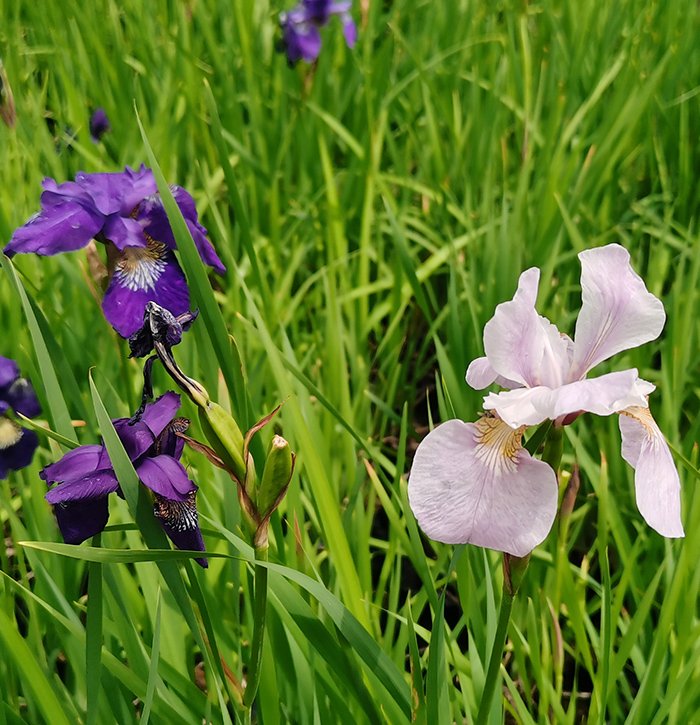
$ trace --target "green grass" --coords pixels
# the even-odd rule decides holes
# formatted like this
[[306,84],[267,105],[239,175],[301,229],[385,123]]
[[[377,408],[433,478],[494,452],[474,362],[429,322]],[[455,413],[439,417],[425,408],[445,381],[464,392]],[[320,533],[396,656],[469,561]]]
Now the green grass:
[[[501,598],[500,557],[492,551],[435,544],[422,537],[407,505],[406,482],[413,450],[432,424],[453,416],[475,420],[482,398],[463,381],[467,364],[482,352],[481,330],[498,303],[512,296],[520,271],[535,264],[543,269],[539,310],[570,333],[580,304],[578,251],[609,242],[624,243],[650,290],[663,299],[669,319],[659,341],[618,356],[599,371],[636,367],[657,386],[651,409],[679,457],[686,539],[667,542],[646,527],[635,507],[632,470],[621,460],[617,421],[584,416],[566,431],[563,476],[580,466],[581,488],[567,529],[556,529],[536,551],[513,610],[500,686],[488,722],[691,723],[700,709],[698,432],[700,428],[699,275],[700,10],[692,0],[567,3],[400,0],[354,4],[360,27],[358,46],[348,51],[337,23],[325,29],[319,66],[290,69],[275,48],[277,5],[266,0],[52,3],[0,0],[0,48],[17,104],[17,128],[1,128],[0,242],[38,209],[41,178],[69,179],[78,171],[114,171],[149,160],[136,115],[166,180],[189,188],[229,274],[208,284],[190,248],[181,255],[202,317],[175,351],[178,361],[247,427],[284,401],[276,422],[261,434],[261,452],[276,428],[298,454],[295,478],[271,528],[269,613],[256,718],[262,723],[313,722],[466,722],[476,717]],[[207,546],[214,553],[208,571],[159,552],[165,545],[135,500],[114,500],[100,556],[87,547],[63,549],[38,471],[66,449],[46,436],[31,466],[0,482],[0,509],[5,545],[0,548],[0,722],[235,722],[244,716],[233,703],[248,660],[253,630],[252,552],[244,540],[236,493],[227,477],[193,452],[185,458],[196,483]],[[0,272],[0,354],[16,358],[37,387],[49,426],[64,438],[115,443],[105,419],[132,414],[140,399],[141,369],[103,319],[84,252],[50,258],[17,257]],[[104,105],[114,130],[98,146],[88,139],[89,110]],[[156,371],[157,390],[172,387],[163,372]],[[183,414],[197,419],[188,400]]]

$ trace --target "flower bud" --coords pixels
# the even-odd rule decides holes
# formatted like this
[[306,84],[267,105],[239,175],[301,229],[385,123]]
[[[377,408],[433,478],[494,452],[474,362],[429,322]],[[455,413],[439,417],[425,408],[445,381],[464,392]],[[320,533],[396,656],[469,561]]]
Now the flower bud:
[[254,476],[254,470],[248,470],[244,458],[244,438],[234,418],[223,408],[218,404],[209,400],[206,404],[199,405],[200,423],[209,443],[236,478],[242,486],[246,484],[246,474]]
[[276,509],[284,495],[291,479],[294,466],[294,456],[291,451],[288,441],[279,435],[275,435],[272,440],[268,451],[263,474],[255,493],[257,510],[261,518],[266,518]]

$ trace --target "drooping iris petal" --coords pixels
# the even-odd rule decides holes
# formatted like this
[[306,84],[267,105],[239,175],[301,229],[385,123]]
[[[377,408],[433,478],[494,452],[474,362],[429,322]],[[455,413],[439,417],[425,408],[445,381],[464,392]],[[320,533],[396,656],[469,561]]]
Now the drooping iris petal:
[[509,553],[516,556],[524,556],[544,540],[550,530],[556,514],[558,489],[554,472],[547,464],[534,459],[520,445],[520,431],[514,431],[496,418],[483,418],[474,424],[453,420],[441,424],[423,440],[417,449],[408,484],[409,503],[421,527],[430,538],[446,543],[470,543]]
[[97,498],[54,505],[53,509],[60,530],[65,543],[77,545],[103,531],[107,523],[109,514],[107,496]]
[[493,317],[484,327],[484,348],[491,367],[498,375],[526,386],[546,385],[552,387],[562,383],[569,368],[568,345],[567,341],[552,324],[536,312],[535,305],[539,280],[539,269],[531,268],[521,274],[517,290],[512,300],[498,305]]
[[675,538],[685,536],[680,515],[680,483],[679,476],[667,443],[647,407],[634,406],[623,411],[619,418],[619,425],[622,437],[622,458],[635,469],[635,486],[637,507],[648,525],[665,537]]
[[40,473],[40,477],[49,484],[79,479],[88,474],[97,470],[104,448],[99,445],[84,445],[69,451],[58,461],[45,467]]
[[138,476],[144,485],[160,496],[175,501],[185,501],[190,492],[197,489],[195,484],[190,480],[184,467],[180,462],[167,455],[160,455],[153,457],[145,458],[137,467]]
[[150,241],[146,249],[127,248],[116,264],[114,273],[104,296],[102,306],[106,318],[120,335],[128,338],[142,327],[145,307],[149,301],[154,301],[177,316],[189,311],[189,292],[185,277],[173,253],[161,244]]
[[34,253],[48,256],[79,249],[86,246],[102,227],[102,215],[76,202],[67,201],[62,204],[45,208],[16,230],[4,250],[5,254],[10,257],[17,253]]
[[597,364],[619,352],[636,347],[657,338],[661,332],[666,319],[663,303],[647,290],[644,282],[630,265],[630,256],[626,249],[615,243],[604,247],[585,251],[578,254],[582,267],[581,281],[582,293],[582,306],[576,324],[574,357],[572,373],[574,378],[580,377]]
[[120,488],[114,470],[106,469],[91,472],[82,477],[61,483],[48,491],[45,497],[48,502],[52,504],[66,503],[76,501],[85,501],[107,496]]
[[496,411],[500,418],[513,428],[538,424],[546,420],[556,420],[560,417],[579,412],[589,412],[599,415],[608,415],[618,412],[631,404],[645,404],[645,396],[639,393],[637,382],[639,380],[636,368],[607,374],[596,378],[583,380],[553,388],[542,386],[512,390],[487,395],[484,400],[484,409]]
[[486,356],[474,359],[467,368],[466,379],[467,383],[473,388],[477,390],[483,389],[494,383],[502,387],[509,389],[517,388],[521,385],[517,382],[500,376],[491,366]]
[[[196,490],[190,492],[184,501],[175,501],[156,495],[154,506],[154,514],[159,520],[164,531],[176,547],[182,550],[199,551],[204,551],[205,547],[198,521],[198,515],[196,505]],[[208,562],[206,558],[198,558],[194,560],[204,568],[208,568]]]
[[0,356],[0,388],[7,386],[19,377],[19,368],[16,362],[12,359]]
[[[29,465],[31,462],[35,451],[38,446],[38,438],[35,432],[16,426],[18,430],[18,436],[15,442],[10,445],[3,447],[1,439],[0,442],[0,469],[4,469],[6,474],[7,470],[19,470]],[[0,421],[0,427],[6,422],[15,425],[10,421]]]

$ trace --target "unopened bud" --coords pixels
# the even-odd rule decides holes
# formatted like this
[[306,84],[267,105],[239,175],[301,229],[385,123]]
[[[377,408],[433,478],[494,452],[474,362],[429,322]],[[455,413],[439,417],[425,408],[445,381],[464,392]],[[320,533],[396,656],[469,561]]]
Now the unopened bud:
[[274,435],[269,448],[262,477],[256,491],[256,505],[260,518],[266,518],[275,510],[281,501],[291,480],[294,466],[294,456],[291,451],[288,441],[279,435]]
[[212,447],[236,478],[241,485],[245,485],[247,468],[244,458],[244,438],[234,418],[223,408],[218,404],[209,400],[206,404],[199,406],[200,420],[204,434]]

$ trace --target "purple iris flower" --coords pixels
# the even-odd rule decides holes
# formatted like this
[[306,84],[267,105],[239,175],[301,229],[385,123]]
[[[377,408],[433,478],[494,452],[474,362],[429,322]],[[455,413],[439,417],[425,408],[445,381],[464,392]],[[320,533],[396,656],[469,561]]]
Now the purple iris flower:
[[319,27],[326,25],[333,15],[339,16],[343,25],[343,33],[348,47],[354,47],[357,37],[357,29],[350,13],[351,1],[335,2],[328,0],[302,0],[297,6],[288,12],[280,13],[280,23],[282,30],[282,45],[290,65],[294,65],[301,60],[312,62],[318,58],[321,47],[321,40]]
[[102,107],[98,107],[92,114],[89,123],[89,130],[93,142],[98,143],[103,135],[111,130],[110,122],[105,110]]
[[6,478],[10,470],[17,470],[28,466],[38,445],[37,435],[33,431],[22,428],[16,422],[5,416],[6,412],[11,409],[15,412],[31,418],[40,414],[41,408],[35,393],[29,381],[20,376],[19,368],[14,360],[0,356],[0,479]]
[[[204,551],[205,547],[199,526],[196,505],[197,486],[191,481],[180,460],[185,442],[177,434],[185,431],[189,423],[186,419],[174,417],[180,406],[180,396],[173,392],[168,392],[146,407],[138,420],[122,418],[113,421],[115,429],[138,474],[139,480],[154,494],[154,514],[165,532],[176,547],[187,550]],[[114,492],[122,494],[105,445],[82,445],[69,452],[59,461],[44,468],[40,475],[47,485],[58,484],[46,493],[46,500],[53,505],[58,524],[65,542],[71,544],[78,544],[105,529],[108,518],[108,495]],[[206,558],[197,558],[197,562],[204,567],[208,566]]]
[[[44,179],[41,200],[41,211],[16,230],[3,251],[9,256],[19,253],[34,253],[45,256],[76,250],[85,247],[93,238],[107,245],[111,276],[102,304],[105,317],[120,335],[127,338],[142,327],[145,307],[149,301],[154,301],[177,316],[190,309],[189,292],[184,275],[173,252],[176,243],[151,170],[142,165],[138,170],[127,169],[117,173],[78,173],[74,181],[60,184],[49,178]],[[226,269],[207,237],[207,231],[199,222],[194,200],[186,190],[173,185],[172,192],[186,222],[202,260],[220,274],[224,274]]]

